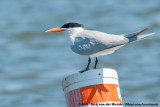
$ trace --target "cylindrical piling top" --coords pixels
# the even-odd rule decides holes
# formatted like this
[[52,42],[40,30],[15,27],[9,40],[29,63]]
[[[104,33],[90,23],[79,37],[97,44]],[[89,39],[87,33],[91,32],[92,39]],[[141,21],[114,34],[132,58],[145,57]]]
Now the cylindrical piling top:
[[[63,90],[65,93],[78,88],[91,85],[98,84],[108,84],[106,83],[113,84],[118,84],[118,76],[116,70],[108,68],[103,68],[101,69],[95,69],[86,71],[82,73],[79,73],[79,72],[66,77],[62,82],[62,86]],[[106,80],[107,78],[107,82]],[[109,81],[110,80],[112,81]]]
[[112,107],[112,104],[120,104],[121,107],[122,107],[122,101],[120,92],[119,87],[118,80],[118,76],[116,70],[107,68],[102,68],[104,69],[95,69],[86,71],[82,73],[78,73],[80,72],[71,75],[65,78],[62,82],[63,91],[64,91],[66,99],[67,107],[89,107],[95,104],[101,105],[103,104],[107,104],[111,106],[109,107]]

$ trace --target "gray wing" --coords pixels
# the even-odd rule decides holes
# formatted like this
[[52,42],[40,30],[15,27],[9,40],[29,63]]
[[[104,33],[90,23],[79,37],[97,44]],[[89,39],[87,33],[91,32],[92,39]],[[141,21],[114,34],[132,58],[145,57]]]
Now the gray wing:
[[134,41],[139,40],[144,37],[152,35],[154,33],[142,35],[138,36],[137,35],[149,29],[147,28],[142,30],[141,30],[131,34],[127,35],[112,35],[100,32],[94,31],[85,31],[79,34],[80,35],[84,35],[83,37],[79,36],[76,37],[72,45],[71,44],[71,49],[75,52],[81,55],[91,55],[104,50],[114,48],[114,47],[118,47]]
[[126,44],[127,42],[128,44],[128,39],[118,40],[120,41],[116,40],[118,41],[112,41],[105,43],[102,42],[94,38],[89,38],[85,37],[85,38],[80,37],[76,37],[74,42],[72,46],[71,44],[71,49],[75,52],[81,55],[90,55],[101,51],[115,47]]

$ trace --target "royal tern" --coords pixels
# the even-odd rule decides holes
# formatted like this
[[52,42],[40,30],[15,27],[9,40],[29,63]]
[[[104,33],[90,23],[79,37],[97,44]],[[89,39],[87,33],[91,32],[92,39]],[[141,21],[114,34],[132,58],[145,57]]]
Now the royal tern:
[[46,32],[59,32],[66,31],[69,33],[70,43],[70,47],[72,50],[73,51],[78,54],[83,55],[89,56],[87,67],[84,70],[80,71],[81,73],[87,70],[89,70],[89,67],[91,60],[92,57],[96,57],[96,59],[94,68],[95,70],[98,62],[98,56],[110,54],[114,52],[121,47],[122,47],[128,43],[132,42],[133,41],[140,40],[145,37],[153,35],[154,33],[145,34],[143,35],[138,35],[141,33],[149,29],[147,28],[146,28],[142,30],[129,34],[125,35],[126,34],[118,35],[109,34],[97,31],[92,30],[88,30],[84,29],[83,25],[78,23],[67,23],[60,27],[47,30]]

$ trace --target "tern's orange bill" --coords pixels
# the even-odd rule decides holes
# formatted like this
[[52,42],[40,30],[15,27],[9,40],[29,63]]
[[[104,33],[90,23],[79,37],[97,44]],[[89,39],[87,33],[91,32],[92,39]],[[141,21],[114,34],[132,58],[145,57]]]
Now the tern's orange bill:
[[48,30],[44,32],[61,32],[66,30],[62,29],[60,28],[62,27],[59,27],[57,28],[50,29]]

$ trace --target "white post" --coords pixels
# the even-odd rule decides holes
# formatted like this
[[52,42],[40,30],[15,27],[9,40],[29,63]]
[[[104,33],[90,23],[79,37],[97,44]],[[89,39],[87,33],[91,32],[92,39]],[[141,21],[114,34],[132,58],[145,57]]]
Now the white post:
[[119,106],[123,107],[122,105],[122,101],[119,87],[118,80],[118,76],[116,70],[107,68],[102,68],[104,69],[95,69],[86,71],[83,73],[78,73],[80,72],[71,75],[67,77],[63,80],[62,85],[66,100],[67,104],[67,107],[94,107],[98,105],[98,107],[112,107]]

